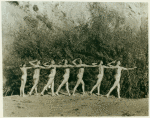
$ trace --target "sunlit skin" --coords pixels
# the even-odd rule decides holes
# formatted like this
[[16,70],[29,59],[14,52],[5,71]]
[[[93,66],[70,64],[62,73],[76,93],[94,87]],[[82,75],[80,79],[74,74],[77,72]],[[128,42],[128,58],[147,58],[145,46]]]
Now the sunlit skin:
[[[42,66],[40,66],[40,61],[36,60],[34,61],[29,61],[29,62],[33,67],[34,68],[35,68],[34,72],[33,77],[34,84],[30,92],[29,93],[30,96],[35,88],[36,95],[37,93],[37,85],[39,80],[40,70],[42,68],[46,68]],[[33,63],[36,62],[36,64]]]
[[45,91],[48,87],[51,88],[52,96],[55,96],[54,91],[54,79],[56,72],[56,67],[50,67],[55,64],[55,62],[53,59],[51,62],[51,65],[45,65],[49,62],[42,64],[45,66],[47,66],[47,68],[53,68],[50,70],[49,79],[46,85],[42,91],[41,94],[41,96],[43,96]]
[[[61,84],[59,86],[56,92],[56,95],[60,95],[58,94],[63,85],[66,84],[66,89],[70,97],[70,95],[71,95],[69,91],[69,87],[68,82],[70,75],[70,68],[66,68],[65,70],[65,74],[63,76],[63,80]],[[67,60],[63,60],[65,61],[64,66],[67,66],[68,62]]]
[[[83,95],[85,95],[85,88],[84,90],[85,86],[83,79],[82,80],[84,72],[84,68],[80,68],[79,71],[78,75],[77,76],[77,80],[78,78],[75,88],[74,86],[73,94],[71,95],[75,96],[75,92],[80,83],[82,84],[82,87]],[[77,66],[85,66],[85,64],[82,64],[82,60],[80,58],[80,64],[77,65],[75,62],[77,59],[75,59],[72,63]]]
[[[99,73],[97,77],[98,79],[96,84],[92,89],[90,92],[91,95],[92,93],[95,89],[97,87],[98,92],[97,95],[100,95],[100,88],[101,82],[103,78],[104,72],[104,68],[111,68],[103,65],[102,66],[103,62],[104,61],[100,61],[99,68]],[[95,64],[94,63],[94,65],[95,65]]]
[[114,74],[115,79],[115,83],[114,84],[106,96],[109,97],[110,93],[115,89],[116,86],[117,88],[118,98],[120,98],[120,85],[121,71],[124,70],[132,70],[136,68],[137,67],[131,68],[125,68],[120,66],[120,61],[118,61],[116,65],[117,66],[113,66],[109,64],[108,65],[112,68],[117,69],[117,71],[115,75]]
[[24,90],[27,79],[27,69],[31,69],[33,67],[26,67],[26,64],[25,64],[21,67],[20,68],[22,73],[21,80],[20,94],[20,96],[24,97],[25,95],[24,94]]

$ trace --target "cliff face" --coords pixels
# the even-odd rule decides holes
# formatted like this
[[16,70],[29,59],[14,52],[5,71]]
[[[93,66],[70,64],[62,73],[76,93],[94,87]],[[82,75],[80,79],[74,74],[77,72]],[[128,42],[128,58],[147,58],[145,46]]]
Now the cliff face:
[[[12,33],[17,32],[22,28],[33,26],[33,22],[31,23],[28,19],[31,15],[32,17],[36,21],[35,24],[39,27],[43,27],[43,22],[40,21],[37,17],[38,15],[45,16],[52,25],[53,29],[60,29],[69,30],[72,28],[81,24],[89,24],[90,27],[92,14],[96,17],[100,15],[104,16],[106,19],[111,31],[118,29],[121,29],[128,26],[132,29],[133,32],[136,36],[136,33],[142,29],[143,29],[147,28],[148,16],[148,4],[146,3],[96,3],[98,4],[93,3],[81,2],[83,3],[75,2],[17,2],[20,4],[18,5],[11,4],[7,2],[2,2],[2,26],[3,48],[3,58],[4,56],[9,54],[9,49],[10,51],[13,42],[13,38]],[[112,11],[115,11],[120,17],[119,19],[113,16],[114,15]],[[36,6],[37,11],[36,12],[32,9]]]
[[[39,12],[48,16],[48,17],[52,22],[61,27],[65,26],[65,20],[64,18],[68,19],[71,21],[75,22],[75,23],[77,26],[79,21],[85,23],[89,21],[91,17],[90,5],[94,4],[93,3],[81,2],[27,2],[20,2],[20,6],[21,4],[23,7],[27,4],[29,4],[29,9],[32,14],[34,14],[33,7],[35,5],[37,5],[39,9]],[[122,17],[126,20],[125,21],[124,25],[128,25],[133,29],[137,31],[144,24],[144,20],[147,20],[148,16],[148,4],[146,3],[109,3],[102,2],[97,4],[106,11],[110,12],[114,10],[115,11]],[[108,17],[110,16],[105,16]]]

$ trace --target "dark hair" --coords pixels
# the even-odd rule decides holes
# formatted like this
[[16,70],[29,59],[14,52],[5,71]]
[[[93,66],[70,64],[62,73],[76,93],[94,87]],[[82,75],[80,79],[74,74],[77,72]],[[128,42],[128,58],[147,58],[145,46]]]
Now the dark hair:
[[26,63],[22,64],[21,63],[20,67],[24,67],[22,66],[27,64]]
[[120,61],[120,65],[121,63],[121,61],[119,60],[116,60],[115,65],[117,65],[118,61]]
[[55,61],[52,59],[51,58],[50,63],[51,65],[53,60],[55,64]]
[[104,62],[101,60],[97,63],[100,64],[102,62],[100,61]]

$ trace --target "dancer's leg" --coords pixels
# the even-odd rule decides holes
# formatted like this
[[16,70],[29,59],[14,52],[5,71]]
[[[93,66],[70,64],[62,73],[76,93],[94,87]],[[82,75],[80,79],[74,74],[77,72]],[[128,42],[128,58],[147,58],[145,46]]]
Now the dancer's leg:
[[85,85],[83,80],[81,80],[82,87],[83,95],[85,94]]
[[35,78],[34,81],[34,85],[29,93],[29,95],[31,95],[34,89],[35,89],[35,90],[37,94],[37,86],[39,79],[40,78]]
[[28,78],[25,78],[23,86],[23,98],[24,96],[24,91],[26,83],[26,79]]
[[55,96],[54,89],[54,79],[52,83],[51,90],[52,96]]
[[110,93],[114,90],[117,85],[118,85],[119,81],[116,80],[114,84],[106,96],[109,97]]
[[55,78],[50,78],[48,82],[44,88],[41,93],[41,95],[43,95],[45,91],[48,87],[50,85],[51,85],[54,79]]
[[[102,77],[98,78],[98,80],[96,84],[92,89],[90,92],[91,95],[92,93],[95,89],[95,88],[99,86],[100,86],[101,81],[102,81]],[[98,92],[99,90],[100,87],[98,88]],[[99,94],[99,92],[97,93]]]
[[100,83],[97,88],[98,90],[97,96],[98,95],[100,95]]
[[73,95],[75,95],[75,92],[77,88],[81,82],[81,80],[79,78],[78,80],[75,87],[74,86]]
[[64,78],[64,79],[58,88],[56,92],[56,95],[60,95],[58,93],[63,85],[69,80],[66,78]]
[[66,89],[70,97],[70,95],[71,95],[69,91],[69,85],[67,81],[66,85]]
[[91,95],[94,90],[98,85],[97,84],[95,85],[94,86],[90,92]]
[[118,93],[118,98],[120,98],[120,83],[118,83],[117,91]]
[[23,87],[24,81],[25,80],[21,79],[21,83],[20,92],[20,96],[23,96]]

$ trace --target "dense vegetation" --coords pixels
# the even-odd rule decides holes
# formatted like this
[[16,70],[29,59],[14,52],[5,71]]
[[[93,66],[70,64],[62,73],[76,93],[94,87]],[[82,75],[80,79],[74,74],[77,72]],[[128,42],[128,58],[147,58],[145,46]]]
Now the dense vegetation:
[[[3,74],[7,81],[4,87],[4,95],[19,94],[21,72],[19,68],[19,65],[34,59],[39,59],[43,63],[48,61],[53,58],[57,63],[65,58],[69,60],[70,64],[73,59],[77,58],[81,58],[85,64],[90,64],[103,59],[104,65],[114,60],[120,60],[122,66],[127,67],[132,67],[136,66],[137,69],[129,71],[122,71],[121,84],[121,97],[132,98],[141,98],[148,94],[148,29],[149,28],[145,27],[139,31],[135,35],[133,30],[128,26],[124,25],[125,19],[119,15],[116,11],[108,11],[102,8],[95,3],[90,5],[91,20],[85,24],[81,22],[79,26],[74,27],[69,30],[61,29],[56,28],[49,20],[47,16],[37,15],[35,20],[31,15],[24,18],[25,21],[30,24],[27,29],[20,27],[20,32],[14,33],[13,37],[15,38],[13,46],[13,50],[11,50],[12,58],[3,61]],[[98,74],[98,68],[86,68],[83,79],[85,83],[85,90],[89,92],[97,81],[96,75]],[[112,86],[115,80],[114,81],[113,75],[114,73],[112,69],[105,69],[105,75],[102,82],[100,90],[101,94],[106,94]],[[47,81],[49,72],[48,70],[41,70],[41,74],[40,79],[38,86],[38,92],[41,92],[43,88]],[[78,70],[72,67],[69,82],[69,89],[72,90],[76,83],[76,75]],[[28,78],[25,90],[25,94],[26,93],[31,90],[32,84],[33,69],[28,71]],[[55,92],[62,80],[63,69],[57,69],[57,73],[55,79]],[[110,29],[109,23],[113,18],[117,19],[116,22],[115,28]],[[118,96],[115,89],[112,93],[113,95]],[[42,23],[42,27],[38,27],[38,23]],[[78,88],[79,93],[81,90],[81,85]],[[6,66],[14,66],[9,68]],[[123,25],[123,28],[118,26]],[[95,92],[98,90],[96,88]],[[63,89],[65,90],[65,86]],[[30,66],[29,64],[26,65]]]

